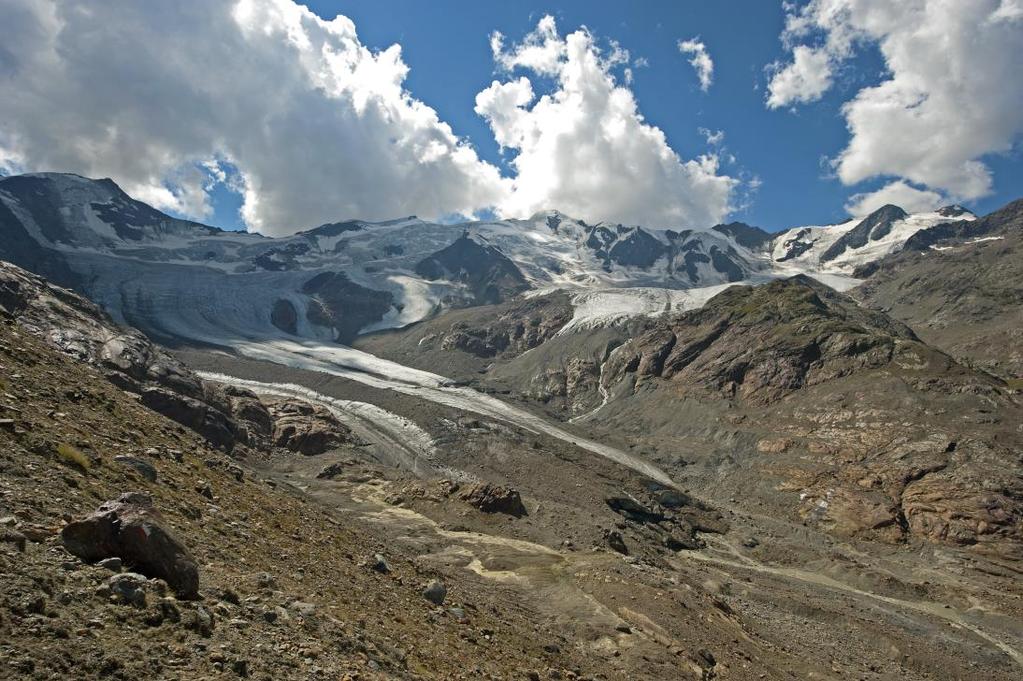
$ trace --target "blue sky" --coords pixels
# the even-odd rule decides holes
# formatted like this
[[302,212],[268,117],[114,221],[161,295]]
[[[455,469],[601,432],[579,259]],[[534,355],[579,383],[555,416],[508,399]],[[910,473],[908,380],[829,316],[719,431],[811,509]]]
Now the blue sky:
[[[780,3],[761,0],[658,2],[561,2],[555,5],[529,2],[476,3],[448,2],[449,11],[437,12],[438,3],[397,0],[368,2],[309,2],[308,7],[326,19],[340,13],[354,20],[362,42],[375,50],[399,43],[410,70],[405,87],[436,110],[458,135],[469,138],[483,158],[508,169],[485,121],[472,110],[476,94],[496,77],[487,36],[496,29],[515,40],[530,32],[544,13],[554,15],[562,32],[586,25],[598,37],[616,40],[634,56],[646,59],[650,65],[634,69],[633,90],[646,121],[664,130],[673,149],[688,159],[708,148],[700,128],[725,131],[724,147],[737,160],[722,167],[727,173],[759,178],[762,184],[731,217],[773,231],[801,224],[828,224],[849,217],[843,206],[851,194],[878,189],[885,181],[878,178],[849,188],[835,179],[825,160],[841,152],[849,136],[839,108],[858,88],[878,82],[885,68],[876,50],[865,49],[846,66],[838,85],[820,101],[789,109],[768,110],[765,106],[766,65],[785,57],[779,38],[785,21]],[[985,158],[994,171],[996,191],[990,196],[967,204],[978,213],[988,212],[1023,194],[1023,164],[1017,151]],[[695,72],[677,46],[677,41],[700,36],[714,61],[714,83],[703,93]],[[214,223],[241,227],[237,214],[239,198],[220,191]]]
[[[0,173],[55,170],[114,179],[131,194],[161,209],[223,227],[284,234],[325,222],[352,218],[381,219],[414,213],[436,218],[489,212],[525,217],[541,208],[556,208],[588,220],[611,220],[677,228],[706,227],[719,219],[740,220],[772,231],[797,225],[832,223],[890,200],[912,211],[956,200],[983,214],[1023,194],[1023,85],[1017,60],[1023,51],[1023,5],[1017,0],[902,0],[885,4],[867,0],[681,0],[674,2],[508,2],[337,0],[181,0],[168,4],[115,0],[82,0],[89,13],[59,4],[60,22],[51,22],[35,0],[9,0],[0,11],[0,135]],[[678,42],[698,38],[713,63],[713,80],[705,89]],[[557,62],[532,62],[521,50],[542,44],[556,49]],[[564,79],[589,58],[601,65],[572,86]],[[604,65],[615,43],[630,54],[629,64]],[[564,102],[591,88],[598,93],[592,100]],[[505,37],[497,53],[489,40],[496,30]],[[706,135],[721,131],[723,142],[711,144]],[[619,87],[606,86],[608,72]]]

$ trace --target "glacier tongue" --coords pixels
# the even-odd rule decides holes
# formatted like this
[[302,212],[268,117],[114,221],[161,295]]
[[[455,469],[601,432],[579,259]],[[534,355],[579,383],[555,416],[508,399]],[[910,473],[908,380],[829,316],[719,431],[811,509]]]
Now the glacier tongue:
[[677,486],[665,472],[651,463],[613,447],[574,434],[536,414],[470,388],[457,386],[450,380],[435,374],[414,369],[348,347],[276,340],[268,340],[261,342],[224,342],[243,356],[291,367],[333,375],[373,387],[416,397],[448,407],[481,415],[505,422],[533,433],[542,433],[585,449],[635,471],[665,485]]

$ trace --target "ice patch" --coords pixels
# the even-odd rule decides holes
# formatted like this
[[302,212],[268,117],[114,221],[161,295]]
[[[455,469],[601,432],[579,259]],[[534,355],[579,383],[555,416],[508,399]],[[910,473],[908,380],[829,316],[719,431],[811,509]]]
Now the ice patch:
[[709,299],[738,282],[707,287],[688,289],[672,289],[648,287],[618,288],[582,292],[575,295],[571,300],[574,310],[573,318],[559,331],[560,335],[611,325],[630,318],[641,316],[653,317],[663,314],[678,313],[702,307]]

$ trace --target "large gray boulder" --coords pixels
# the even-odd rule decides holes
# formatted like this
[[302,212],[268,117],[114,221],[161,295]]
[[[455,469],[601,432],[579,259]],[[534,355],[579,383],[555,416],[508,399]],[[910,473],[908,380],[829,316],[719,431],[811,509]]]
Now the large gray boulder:
[[147,576],[163,579],[175,592],[179,598],[190,599],[198,597],[199,581],[198,565],[183,544],[164,527],[160,514],[154,507],[151,497],[145,493],[134,492],[121,495],[118,499],[106,502],[86,518],[70,522],[61,532],[63,542],[68,551],[89,563],[112,557],[120,558],[133,569]]

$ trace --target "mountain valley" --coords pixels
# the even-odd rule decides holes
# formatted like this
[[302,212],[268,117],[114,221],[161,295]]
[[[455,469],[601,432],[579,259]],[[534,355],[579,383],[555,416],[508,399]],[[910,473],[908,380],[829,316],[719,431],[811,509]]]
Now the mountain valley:
[[[552,210],[521,220],[435,224],[412,217],[385,222],[340,221],[275,239],[177,220],[127,196],[112,181],[49,173],[0,178],[0,261],[2,328],[0,632],[11,675],[32,678],[198,678],[216,674],[260,678],[694,678],[1014,679],[1023,668],[1023,468],[1021,202],[979,218],[957,205],[914,215],[892,205],[840,225],[796,227],[773,235],[741,223],[671,230],[582,222]],[[139,505],[142,492],[198,566],[197,593],[172,593],[175,574],[126,557],[123,573],[74,556],[60,533],[107,502]]]

